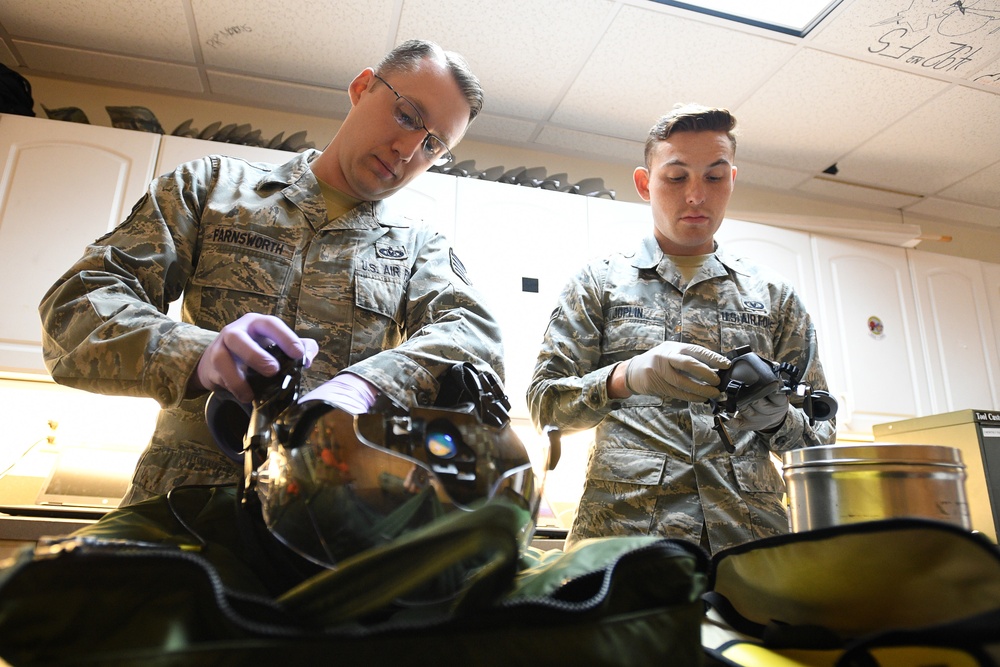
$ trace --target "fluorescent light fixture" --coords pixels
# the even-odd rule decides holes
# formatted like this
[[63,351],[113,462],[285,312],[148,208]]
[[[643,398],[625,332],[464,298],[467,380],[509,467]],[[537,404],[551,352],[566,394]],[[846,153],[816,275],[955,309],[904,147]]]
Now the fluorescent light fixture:
[[735,21],[800,37],[804,36],[839,4],[841,0],[690,0],[685,2],[670,0],[652,0],[658,3]]

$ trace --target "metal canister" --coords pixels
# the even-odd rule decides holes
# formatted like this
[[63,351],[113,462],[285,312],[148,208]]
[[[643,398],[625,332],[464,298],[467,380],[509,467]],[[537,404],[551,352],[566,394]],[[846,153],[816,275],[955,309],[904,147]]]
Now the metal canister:
[[852,444],[809,447],[785,452],[783,456],[783,476],[786,483],[791,532],[796,532],[837,525],[890,518],[913,517],[944,521],[972,530],[965,488],[966,473],[959,449],[945,446],[896,444]]

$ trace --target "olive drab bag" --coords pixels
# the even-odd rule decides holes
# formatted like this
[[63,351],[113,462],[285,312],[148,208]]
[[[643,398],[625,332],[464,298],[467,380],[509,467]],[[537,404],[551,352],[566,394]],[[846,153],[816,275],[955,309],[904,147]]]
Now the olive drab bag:
[[[247,534],[231,526],[240,514],[234,489],[190,487],[164,496],[118,510],[70,537],[22,550],[0,570],[0,657],[12,665],[129,665],[133,666],[287,664],[400,665],[400,656],[418,655],[435,665],[521,665],[546,663],[600,665],[701,665],[703,652],[699,637],[709,557],[694,544],[653,537],[600,538],[583,542],[569,551],[519,553],[516,537],[519,509],[505,503],[490,504],[471,512],[456,512],[343,562],[336,570],[321,570],[286,588],[265,546],[246,542]],[[473,557],[478,565],[459,597],[410,607],[396,602],[460,561]],[[224,537],[221,542],[193,538],[195,534]]]
[[898,518],[843,525],[768,538],[719,552],[712,559],[709,592],[703,597],[710,606],[703,629],[707,665],[755,667],[759,665],[866,667],[965,667],[1000,664],[1000,549],[984,536],[938,520]]

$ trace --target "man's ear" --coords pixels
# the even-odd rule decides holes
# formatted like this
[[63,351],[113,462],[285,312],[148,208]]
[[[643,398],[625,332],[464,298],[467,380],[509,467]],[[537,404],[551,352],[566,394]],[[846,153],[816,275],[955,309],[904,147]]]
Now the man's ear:
[[647,168],[639,166],[633,171],[633,178],[636,190],[640,197],[645,201],[650,201],[649,186],[649,172]]
[[367,68],[359,73],[351,83],[348,88],[349,95],[352,105],[356,105],[361,96],[369,87],[374,78],[374,70],[371,68]]

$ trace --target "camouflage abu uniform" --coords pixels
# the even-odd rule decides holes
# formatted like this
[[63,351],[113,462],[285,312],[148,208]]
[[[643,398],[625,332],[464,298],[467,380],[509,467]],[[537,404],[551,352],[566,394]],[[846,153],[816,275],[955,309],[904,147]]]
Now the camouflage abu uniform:
[[769,459],[769,452],[833,442],[835,422],[819,422],[811,428],[802,410],[791,407],[781,429],[770,438],[754,432],[731,432],[737,452],[728,454],[715,430],[710,406],[641,395],[619,400],[608,398],[606,383],[614,365],[668,340],[695,343],[724,354],[744,344],[763,357],[805,368],[804,380],[815,389],[827,389],[818,355],[815,330],[801,301],[789,284],[717,249],[686,287],[679,271],[650,236],[634,256],[617,255],[591,262],[564,289],[549,322],[527,397],[535,425],[555,425],[567,431],[598,427],[587,467],[585,489],[567,542],[600,535],[657,534],[700,541],[703,523],[708,527],[708,542],[713,552],[757,538],[788,532],[786,511],[782,503],[783,481]]
[[[88,247],[85,254],[52,288],[41,303],[46,366],[59,383],[102,393],[153,397],[163,406],[150,444],[140,460],[127,501],[133,502],[182,484],[233,482],[240,470],[217,449],[204,420],[205,395],[185,401],[185,389],[201,355],[223,326],[250,312],[278,316],[300,336],[317,339],[320,352],[304,375],[303,390],[310,390],[348,367],[404,406],[433,403],[438,391],[437,377],[454,361],[466,360],[503,374],[499,328],[465,279],[463,269],[444,237],[393,212],[392,202],[364,202],[338,219],[327,221],[324,199],[309,164],[319,153],[311,150],[278,167],[213,156],[190,162],[153,182],[123,225]],[[184,291],[183,324],[167,318],[163,313]]]

